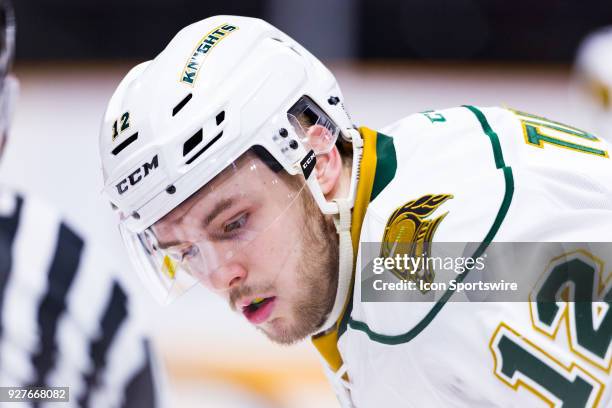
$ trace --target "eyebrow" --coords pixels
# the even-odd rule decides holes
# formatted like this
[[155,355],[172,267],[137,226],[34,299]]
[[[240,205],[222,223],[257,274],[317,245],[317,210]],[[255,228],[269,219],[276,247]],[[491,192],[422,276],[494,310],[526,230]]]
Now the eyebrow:
[[214,208],[212,209],[204,219],[203,223],[204,227],[208,227],[211,222],[221,213],[226,210],[232,207],[235,203],[235,198],[228,198],[222,200],[215,204]]
[[[203,224],[205,228],[209,226],[212,221],[220,214],[224,211],[232,207],[235,203],[235,198],[228,198],[220,201],[216,203],[212,210],[208,213],[204,219]],[[177,240],[164,241],[158,240],[158,246],[162,249],[167,249],[167,248],[181,244],[181,242]]]
[[165,242],[166,241],[160,241],[158,240],[157,244],[159,247],[159,248],[164,250],[169,248],[170,247],[176,246],[180,244],[180,243],[182,243],[177,240],[173,240]]

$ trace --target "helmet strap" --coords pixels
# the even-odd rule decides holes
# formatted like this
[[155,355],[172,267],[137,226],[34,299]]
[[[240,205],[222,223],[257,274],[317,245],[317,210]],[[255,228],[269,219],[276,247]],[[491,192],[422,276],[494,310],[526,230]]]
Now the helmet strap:
[[342,314],[350,288],[353,268],[353,248],[350,229],[351,225],[351,218],[352,200],[348,199],[335,199],[339,212],[334,217],[334,222],[339,238],[339,257],[338,284],[334,304],[324,323],[317,332],[326,331],[333,327]]
[[335,227],[339,237],[339,253],[338,284],[333,307],[326,319],[317,332],[325,332],[334,328],[344,309],[348,295],[349,295],[353,272],[353,263],[354,257],[351,233],[352,209],[354,205],[356,193],[357,185],[359,181],[359,168],[363,151],[363,141],[359,132],[355,128],[348,131],[353,148],[353,162],[350,191],[347,197],[334,199],[335,205],[337,212],[333,214]]
[[353,150],[353,154],[351,175],[348,199],[351,201],[351,209],[355,201],[357,188],[359,180],[360,168],[361,160],[363,153],[363,140],[358,130],[356,129],[351,129],[346,132],[349,135]]

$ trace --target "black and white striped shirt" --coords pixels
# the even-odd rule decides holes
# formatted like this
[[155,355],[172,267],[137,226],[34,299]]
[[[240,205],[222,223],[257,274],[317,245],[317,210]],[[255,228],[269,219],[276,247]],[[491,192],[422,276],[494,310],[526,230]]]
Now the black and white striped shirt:
[[70,407],[159,407],[154,364],[146,338],[130,310],[128,297],[124,288],[106,265],[103,255],[98,253],[76,233],[52,210],[41,202],[6,191],[0,191],[0,386],[70,386]]

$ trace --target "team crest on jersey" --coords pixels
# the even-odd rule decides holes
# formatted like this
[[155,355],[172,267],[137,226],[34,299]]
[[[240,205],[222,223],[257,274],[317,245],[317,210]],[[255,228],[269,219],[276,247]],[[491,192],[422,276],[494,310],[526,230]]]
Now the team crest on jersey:
[[204,60],[215,46],[232,32],[239,28],[235,26],[227,24],[222,24],[208,33],[200,40],[186,64],[181,75],[181,82],[193,86],[197,78],[200,69]]
[[[427,258],[431,251],[431,245],[435,231],[448,212],[442,214],[435,218],[428,218],[447,200],[454,197],[449,194],[440,194],[436,195],[430,194],[409,202],[396,209],[390,217],[385,228],[381,247],[380,256],[385,258],[406,255],[412,258]],[[402,280],[433,282],[435,277],[435,272],[426,262],[423,268],[414,271],[410,265],[405,269],[394,268],[389,271]]]

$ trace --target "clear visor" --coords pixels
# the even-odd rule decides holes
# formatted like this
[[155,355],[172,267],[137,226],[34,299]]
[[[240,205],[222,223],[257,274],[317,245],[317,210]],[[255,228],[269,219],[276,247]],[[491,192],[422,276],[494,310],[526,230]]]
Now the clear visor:
[[143,232],[136,234],[122,227],[122,235],[132,258],[138,263],[137,267],[142,279],[160,303],[167,304],[199,282],[215,292],[227,292],[237,280],[246,279],[249,270],[263,259],[275,259],[275,271],[268,275],[272,281],[274,274],[278,274],[299,238],[297,228],[288,226],[291,210],[297,208],[298,198],[305,185],[304,177],[288,175],[262,148],[256,147],[249,150],[183,203]]

